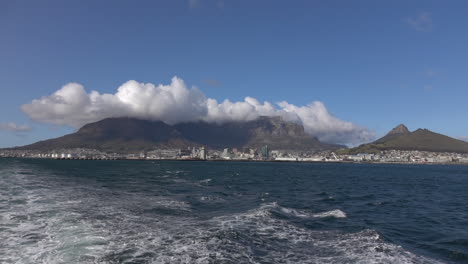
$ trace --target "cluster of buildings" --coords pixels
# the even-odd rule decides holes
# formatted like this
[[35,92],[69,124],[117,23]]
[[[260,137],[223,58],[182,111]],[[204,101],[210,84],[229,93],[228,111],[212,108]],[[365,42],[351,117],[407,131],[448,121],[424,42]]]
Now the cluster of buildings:
[[45,152],[26,150],[0,150],[0,157],[42,158],[57,159],[75,159],[106,160],[127,159],[132,160],[136,159],[141,160],[217,160],[262,161],[307,162],[342,162],[375,163],[386,163],[443,164],[468,164],[468,154],[454,153],[444,153],[421,151],[408,151],[394,150],[382,151],[376,154],[361,153],[356,155],[340,155],[333,152],[308,152],[277,150],[270,150],[268,146],[264,146],[258,149],[252,148],[236,149],[238,148],[226,148],[222,150],[209,150],[204,147],[195,147],[184,149],[155,149],[151,151],[144,151],[137,153],[122,154],[114,153],[106,153],[93,149],[75,148],[77,149],[61,149]]
[[443,164],[450,163],[464,163],[468,164],[468,154],[454,153],[433,152],[423,151],[413,151],[391,150],[386,151],[382,151],[377,154],[371,154],[363,153],[355,155],[346,155],[342,157],[344,161],[359,162],[370,162],[393,163],[418,163],[416,164],[435,163]]
[[203,147],[198,148],[192,147],[194,148],[180,149],[156,149],[152,151],[144,152],[140,152],[140,158],[147,159],[194,159],[207,160],[207,150]]
[[117,156],[99,151],[94,149],[76,148],[74,149],[59,149],[51,151],[45,151],[45,152],[34,150],[24,150],[8,149],[0,150],[0,157],[5,157],[28,158],[37,158],[60,159],[97,159],[95,160],[104,159],[116,159]]

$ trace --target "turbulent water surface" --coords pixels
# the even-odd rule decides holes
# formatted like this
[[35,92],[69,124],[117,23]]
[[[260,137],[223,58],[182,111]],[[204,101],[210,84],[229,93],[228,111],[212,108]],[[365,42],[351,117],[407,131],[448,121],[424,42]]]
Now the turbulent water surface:
[[217,162],[75,161],[0,159],[0,263],[461,263],[468,262],[468,167],[447,166],[267,163]]

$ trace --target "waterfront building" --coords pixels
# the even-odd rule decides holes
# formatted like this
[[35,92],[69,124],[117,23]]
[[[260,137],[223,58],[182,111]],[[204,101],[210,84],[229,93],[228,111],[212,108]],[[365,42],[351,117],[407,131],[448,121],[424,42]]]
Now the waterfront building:
[[229,148],[225,148],[223,151],[222,156],[224,158],[230,158]]
[[261,157],[265,159],[268,159],[269,157],[269,152],[268,145],[266,145],[262,147],[260,151]]
[[199,158],[205,160],[207,157],[207,155],[205,147],[201,147],[199,151]]

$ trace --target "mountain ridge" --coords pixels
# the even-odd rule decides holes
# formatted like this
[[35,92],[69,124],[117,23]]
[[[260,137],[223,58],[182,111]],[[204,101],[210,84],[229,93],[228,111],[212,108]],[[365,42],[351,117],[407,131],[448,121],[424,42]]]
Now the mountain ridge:
[[204,146],[214,149],[233,148],[259,148],[267,144],[272,149],[310,151],[336,150],[344,146],[324,143],[306,133],[303,126],[292,122],[285,121],[280,117],[262,117],[249,121],[236,121],[220,123],[196,122],[190,122],[170,125],[160,121],[153,121],[124,117],[119,118],[108,118],[85,125],[75,132],[61,137],[37,142],[29,145],[13,148],[21,150],[32,150],[49,151],[55,149],[78,148],[90,148],[108,152],[127,153],[137,151],[145,151],[157,148],[181,148]]
[[373,142],[367,144],[363,144],[357,147],[348,149],[341,151],[343,153],[353,154],[362,153],[374,153],[386,150],[402,150],[409,151],[416,150],[420,151],[441,152],[468,153],[468,143],[454,138],[425,129],[420,128],[412,132],[409,131],[405,125],[401,124],[393,129],[383,137]]

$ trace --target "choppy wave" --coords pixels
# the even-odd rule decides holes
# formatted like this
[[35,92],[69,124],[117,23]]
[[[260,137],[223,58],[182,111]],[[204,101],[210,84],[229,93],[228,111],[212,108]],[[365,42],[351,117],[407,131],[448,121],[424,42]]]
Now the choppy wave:
[[272,203],[274,204],[267,205],[280,210],[279,211],[284,214],[288,215],[301,218],[347,218],[346,213],[339,209],[332,210],[324,212],[318,213],[313,213],[307,210],[301,210],[283,207],[277,205],[277,203]]
[[334,209],[336,210],[333,210],[325,212],[314,214],[313,217],[320,218],[325,218],[329,217],[338,218],[347,218],[346,213],[339,209]]
[[[74,206],[80,206],[81,200],[60,201],[61,195],[44,196],[33,191],[27,191],[21,196],[25,203],[19,203],[15,214],[3,215],[2,228],[6,229],[8,236],[2,242],[3,253],[2,263],[38,263],[107,262],[190,263],[210,263],[214,262],[233,263],[328,263],[346,262],[377,263],[423,263],[429,261],[405,251],[401,247],[384,242],[374,230],[366,230],[351,234],[334,231],[315,231],[306,229],[274,216],[273,212],[281,212],[296,217],[316,217],[295,209],[282,207],[275,203],[264,204],[257,208],[241,213],[217,217],[204,221],[192,217],[180,218],[169,215],[154,217],[142,215],[138,217],[123,208],[101,203],[97,200],[89,200],[102,217],[89,218],[77,209],[74,213]],[[187,210],[186,203],[165,199],[151,201],[155,206]],[[44,200],[55,200],[54,204],[44,203]],[[127,201],[131,204],[135,201]]]
[[[435,260],[412,253],[398,245],[388,242],[372,229],[349,232],[331,229],[317,231],[296,220],[315,221],[326,218],[333,218],[333,222],[348,221],[345,209],[335,209],[328,211],[318,211],[281,206],[279,202],[263,203],[252,208],[210,217],[204,216],[183,199],[186,191],[177,186],[176,194],[162,191],[150,194],[122,191],[117,194],[114,190],[66,182],[51,182],[49,177],[27,172],[10,170],[0,172],[2,183],[0,195],[0,262],[5,263],[440,263]],[[208,203],[215,195],[204,195],[198,200]],[[205,180],[194,180],[195,184],[212,182]],[[191,182],[185,178],[179,182]]]

